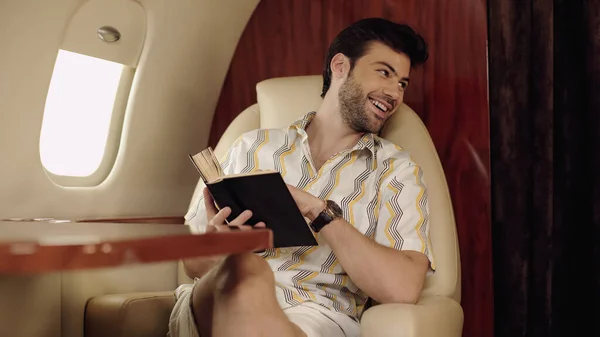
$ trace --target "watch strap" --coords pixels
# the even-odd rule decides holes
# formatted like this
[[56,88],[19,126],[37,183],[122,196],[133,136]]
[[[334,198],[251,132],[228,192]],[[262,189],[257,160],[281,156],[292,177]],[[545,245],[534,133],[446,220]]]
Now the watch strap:
[[310,224],[311,229],[316,233],[317,233],[324,227],[333,220],[332,218],[327,211],[328,210],[323,210]]
[[310,226],[313,231],[317,233],[324,227],[334,220],[338,218],[342,217],[342,211],[338,205],[334,201],[330,200],[326,200],[326,205],[325,207],[316,218],[311,221]]

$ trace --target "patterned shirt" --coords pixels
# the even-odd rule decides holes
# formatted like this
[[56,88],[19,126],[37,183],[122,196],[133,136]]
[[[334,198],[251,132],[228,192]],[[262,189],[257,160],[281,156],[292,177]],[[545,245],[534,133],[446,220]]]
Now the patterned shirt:
[[[343,211],[344,219],[362,233],[382,245],[401,250],[415,250],[423,253],[429,258],[431,271],[436,269],[430,247],[427,194],[422,171],[411,159],[409,154],[394,144],[373,134],[366,133],[353,148],[334,155],[317,171],[311,159],[306,128],[316,113],[312,111],[287,128],[254,130],[241,135],[231,147],[221,163],[226,174],[241,173],[267,169],[279,171],[287,183],[309,192],[323,200],[329,199],[338,203]],[[282,308],[296,305],[306,301],[312,301],[327,308],[348,315],[356,320],[360,319],[368,296],[355,285],[339,263],[334,253],[321,236],[317,235],[318,246],[269,249],[261,253],[274,271],[277,297]],[[201,189],[197,189],[185,218],[187,223],[195,233],[203,233],[207,222]]]

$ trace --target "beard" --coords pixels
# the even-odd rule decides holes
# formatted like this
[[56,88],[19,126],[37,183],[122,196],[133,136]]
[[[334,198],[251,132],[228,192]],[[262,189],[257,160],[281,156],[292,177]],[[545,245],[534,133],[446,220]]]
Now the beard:
[[340,104],[340,114],[344,123],[357,132],[365,132],[377,134],[379,133],[383,126],[383,121],[375,120],[369,116],[370,112],[366,111],[366,103],[368,99],[359,84],[354,79],[351,72],[347,79],[342,85],[339,90],[338,97]]

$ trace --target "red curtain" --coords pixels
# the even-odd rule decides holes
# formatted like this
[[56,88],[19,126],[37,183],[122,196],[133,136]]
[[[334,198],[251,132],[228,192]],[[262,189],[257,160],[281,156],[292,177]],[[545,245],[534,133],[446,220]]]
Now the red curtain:
[[600,285],[600,177],[600,1],[558,0],[553,1],[519,0],[489,0],[490,38],[490,94],[493,209],[492,218],[495,297],[495,336],[500,337],[545,337],[599,335],[596,319]]

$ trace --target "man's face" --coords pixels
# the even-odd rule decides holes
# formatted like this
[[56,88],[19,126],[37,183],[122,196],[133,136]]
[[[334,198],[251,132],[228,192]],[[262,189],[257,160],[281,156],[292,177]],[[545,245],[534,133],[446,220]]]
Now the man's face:
[[371,44],[364,56],[357,60],[353,69],[346,80],[341,86],[338,95],[340,106],[340,113],[344,122],[356,131],[363,132],[378,133],[391,115],[396,112],[403,101],[404,90],[408,87],[410,68],[410,60],[407,55],[399,53],[381,43],[376,42]]

